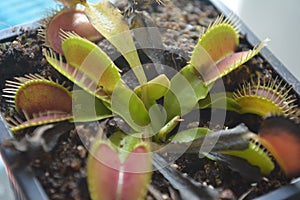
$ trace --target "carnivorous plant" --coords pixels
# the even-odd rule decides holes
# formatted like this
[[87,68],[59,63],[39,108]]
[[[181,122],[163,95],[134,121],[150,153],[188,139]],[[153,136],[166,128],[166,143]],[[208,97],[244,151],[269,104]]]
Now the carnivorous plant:
[[[130,128],[129,130],[118,130],[106,139],[105,132],[95,139],[91,147],[91,152],[88,159],[87,176],[92,199],[141,199],[146,193],[146,188],[150,180],[152,167],[151,163],[152,151],[162,149],[165,144],[170,144],[170,150],[177,144],[179,149],[184,146],[188,150],[194,149],[212,159],[220,160],[218,155],[238,157],[259,168],[260,173],[267,175],[274,169],[274,162],[262,147],[261,142],[274,154],[281,156],[277,147],[268,137],[263,127],[259,136],[249,131],[242,131],[235,134],[229,134],[221,130],[217,133],[203,127],[190,127],[186,126],[174,135],[174,130],[184,122],[189,120],[187,116],[195,110],[213,107],[232,110],[239,113],[252,113],[265,117],[271,114],[283,115],[288,118],[294,111],[293,98],[285,91],[280,88],[281,83],[277,84],[277,80],[261,84],[260,81],[242,87],[231,94],[225,92],[210,94],[211,89],[222,78],[258,54],[268,41],[266,40],[251,50],[236,52],[239,42],[239,34],[236,21],[222,15],[215,20],[199,38],[187,65],[172,75],[160,73],[149,79],[142,65],[129,27],[119,9],[108,1],[102,1],[97,4],[90,4],[84,1],[79,1],[84,7],[84,14],[94,29],[117,49],[130,65],[132,73],[130,77],[134,84],[127,82],[124,78],[121,66],[117,66],[114,62],[102,49],[79,33],[69,32],[74,29],[64,29],[58,32],[62,42],[55,47],[45,48],[43,52],[46,59],[56,70],[79,87],[72,89],[57,81],[37,75],[27,75],[18,78],[14,81],[7,81],[3,96],[10,99],[20,116],[8,119],[11,131],[16,133],[27,128],[45,124],[63,121],[78,122],[96,121],[118,116],[122,118]],[[294,174],[299,172],[299,163],[292,167],[283,160],[279,160],[279,164],[283,166],[285,170]],[[211,154],[201,149],[206,137],[211,138],[216,146],[210,146]],[[72,8],[73,4],[65,1],[66,5]],[[128,187],[135,188],[135,191],[128,192]]]

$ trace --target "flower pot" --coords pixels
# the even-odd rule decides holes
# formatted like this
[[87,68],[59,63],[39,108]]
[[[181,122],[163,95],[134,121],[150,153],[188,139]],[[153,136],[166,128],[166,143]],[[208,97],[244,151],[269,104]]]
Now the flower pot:
[[[1,155],[4,161],[4,164],[7,169],[9,178],[16,193],[17,198],[22,199],[38,199],[43,200],[49,198],[41,184],[35,176],[31,167],[16,167],[12,166],[16,156],[21,156],[17,153],[5,148],[1,148]],[[300,83],[280,62],[266,47],[261,51],[260,55],[281,78],[287,83],[293,87],[293,92],[298,98],[298,102],[299,104],[300,88]],[[290,199],[296,199],[300,198],[300,178],[291,183],[257,198],[261,200]],[[12,41],[17,36],[20,34],[20,27],[22,30],[31,29],[35,29],[39,27],[38,22],[34,22],[32,23],[11,29],[0,31],[0,42]],[[240,22],[240,31],[242,35],[246,35],[246,39],[249,44],[253,46],[259,43],[258,38],[248,29],[246,25]],[[0,143],[4,139],[14,137],[4,122],[3,117],[0,116]],[[218,11],[226,16],[230,15],[231,11],[225,6],[217,0],[208,0]]]

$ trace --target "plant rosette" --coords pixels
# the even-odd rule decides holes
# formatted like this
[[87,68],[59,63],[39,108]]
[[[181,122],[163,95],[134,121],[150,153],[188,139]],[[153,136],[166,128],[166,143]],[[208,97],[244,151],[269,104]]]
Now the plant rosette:
[[[221,15],[213,21],[203,33],[199,33],[198,40],[185,64],[178,70],[164,64],[155,51],[165,51],[164,45],[154,43],[162,38],[147,16],[138,12],[143,6],[138,4],[134,5],[131,12],[126,12],[125,18],[118,8],[106,1],[95,4],[80,1],[71,3],[66,1],[66,5],[73,9],[73,5],[80,3],[85,7],[84,13],[92,26],[119,52],[129,65],[130,70],[126,72],[100,47],[74,30],[60,30],[61,50],[56,53],[55,47],[44,49],[43,54],[51,66],[63,76],[73,82],[75,86],[71,88],[58,81],[31,74],[7,81],[3,96],[13,103],[18,114],[7,118],[10,129],[17,134],[39,126],[60,122],[75,124],[77,132],[82,142],[90,152],[87,165],[87,180],[90,193],[93,199],[111,198],[138,199],[144,198],[151,179],[152,152],[166,155],[177,154],[168,164],[173,162],[186,153],[200,154],[215,162],[219,162],[246,177],[250,170],[259,179],[263,176],[270,176],[276,164],[270,155],[272,155],[287,175],[299,175],[299,163],[294,163],[290,158],[282,159],[282,148],[263,125],[258,135],[245,128],[226,129],[225,112],[230,111],[238,115],[251,114],[260,117],[265,123],[269,122],[267,116],[278,115],[277,119],[287,120],[298,126],[294,119],[297,107],[295,98],[290,95],[290,90],[279,89],[282,84],[278,77],[267,82],[259,76],[256,81],[251,80],[230,92],[225,90],[222,78],[228,76],[257,55],[267,42],[267,39],[252,49],[239,51],[240,38],[237,21]],[[107,131],[101,128],[105,119],[112,121],[119,118],[122,123],[115,126],[113,131]],[[24,141],[29,150],[34,138],[44,138],[48,135],[37,131]],[[148,65],[142,66],[140,50],[151,60],[155,62],[150,71]],[[211,112],[208,126],[204,127],[200,114],[207,111]],[[85,135],[84,124],[96,122],[96,130]],[[278,136],[295,135],[297,131],[285,131],[286,127],[280,127],[284,133]],[[25,153],[28,149],[22,150],[23,145],[13,141],[14,148]],[[294,143],[290,151],[298,151],[299,141]],[[130,194],[126,188],[131,186],[137,189]],[[50,139],[56,143],[59,135]],[[212,124],[219,125],[218,132]],[[133,155],[145,155],[138,159]],[[110,180],[110,186],[105,184]],[[146,161],[138,163],[140,159]],[[40,142],[36,145],[44,145]],[[248,168],[240,167],[244,165]]]

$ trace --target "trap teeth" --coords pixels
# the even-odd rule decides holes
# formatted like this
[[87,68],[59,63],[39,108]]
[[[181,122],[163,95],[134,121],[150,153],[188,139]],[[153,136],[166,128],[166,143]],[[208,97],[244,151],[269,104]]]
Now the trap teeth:
[[68,120],[72,118],[72,95],[70,91],[60,84],[50,79],[49,80],[38,75],[30,74],[21,77],[16,77],[14,81],[6,81],[6,87],[3,91],[4,95],[1,95],[7,99],[7,101],[12,103],[15,107],[18,113],[13,116],[7,118],[6,120],[12,132],[15,132],[34,126]]
[[284,172],[289,176],[293,176],[300,175],[300,125],[292,120],[282,116],[272,116],[274,117],[269,117],[265,119],[259,131],[259,140],[272,154]]
[[265,117],[271,114],[284,115],[282,116],[290,117],[295,114],[295,107],[294,102],[297,100],[289,94],[289,93],[292,88],[275,78],[274,80],[266,81],[261,81],[261,80],[246,82],[237,90],[234,93],[233,97],[242,108],[241,113],[250,113],[258,115],[262,117]]

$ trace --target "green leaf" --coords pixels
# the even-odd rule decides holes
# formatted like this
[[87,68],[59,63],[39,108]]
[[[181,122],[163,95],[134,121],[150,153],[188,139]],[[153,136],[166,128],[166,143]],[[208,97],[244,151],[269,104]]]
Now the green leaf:
[[105,52],[100,49],[97,45],[87,40],[75,35],[71,33],[65,33],[64,39],[62,44],[62,48],[67,61],[69,64],[79,70],[92,81],[98,85],[98,86],[103,88],[104,92],[111,94],[114,88],[116,83],[120,80],[121,76],[118,68],[114,65],[113,61],[109,58]]
[[165,141],[167,140],[167,136],[177,125],[180,121],[180,116],[175,116],[175,117],[171,119],[168,123],[163,126],[155,136],[154,139],[156,141]]
[[99,2],[98,4],[85,4],[86,8],[85,11],[91,23],[106,39],[118,49],[128,62],[131,67],[137,69],[133,69],[138,78],[140,83],[143,84],[147,81],[146,77],[141,67],[141,65],[132,36],[127,23],[125,21],[123,16],[118,8],[114,7],[114,5],[108,1],[104,0]]
[[116,131],[118,132],[113,133],[111,137],[109,137],[109,140],[116,146],[114,147],[118,149],[118,156],[120,160],[122,163],[125,162],[126,159],[130,153],[131,152],[135,149],[137,145],[141,143],[141,138],[131,135],[125,133],[120,131]]
[[222,92],[221,93],[209,94],[206,98],[199,101],[199,107],[200,109],[211,108],[216,108],[228,110],[237,112],[239,113],[241,109],[241,107],[233,98],[233,93],[225,92],[226,93]]
[[191,142],[198,138],[206,136],[207,134],[213,132],[207,128],[201,128],[197,127],[197,128],[188,129],[180,132],[175,135],[174,136],[170,138],[172,142],[177,142],[186,143]]
[[271,173],[275,166],[274,163],[271,158],[266,152],[265,149],[260,147],[259,144],[253,143],[255,142],[250,142],[248,148],[244,150],[236,151],[235,150],[229,151],[222,151],[221,153],[229,155],[234,156],[245,159],[249,163],[254,166],[260,167],[259,168],[262,174],[267,175]]
[[96,98],[83,90],[73,90],[72,93],[72,102],[73,100],[72,110],[74,122],[84,122],[100,120],[107,118],[112,117],[112,112],[104,105],[102,101],[97,98]]
[[165,96],[164,101],[164,107],[167,111],[168,117],[167,119],[170,120],[177,115],[181,116],[189,112],[194,109],[199,100],[205,98],[207,94],[209,89],[205,84],[195,73],[193,68],[189,65],[185,67],[171,79],[171,85],[169,90]]
[[215,22],[209,26],[209,27],[201,37],[198,42],[193,51],[190,63],[199,71],[204,71],[202,70],[204,67],[208,67],[204,61],[198,57],[202,58],[201,55],[203,52],[203,48],[207,53],[211,59],[214,63],[220,60],[226,56],[232,54],[235,50],[239,43],[239,34],[235,24],[235,22],[230,22],[231,19],[227,18],[225,20],[223,15],[219,16]]
[[195,71],[195,70],[192,66],[188,65],[189,66],[185,66],[180,72],[180,74],[186,78],[191,86],[194,90],[194,92],[196,96],[197,101],[198,101],[206,97],[208,93],[210,88],[203,82],[200,78]]
[[141,99],[143,94],[144,95],[145,95],[147,99],[151,100],[149,101],[157,100],[161,98],[166,94],[170,87],[170,82],[166,75],[162,74],[161,74],[145,84],[139,86],[134,89],[134,91]]
[[[181,108],[180,102],[177,100],[178,96],[176,95],[170,90],[165,96],[164,99],[164,109],[166,110],[167,116],[167,121],[169,121],[173,118],[177,116],[179,116],[183,115]],[[193,101],[189,102],[192,104],[193,104]],[[186,112],[188,112],[187,110]]]
[[119,73],[119,70],[110,59],[99,47],[92,43],[78,36],[71,33],[65,33],[64,37],[65,37],[63,44],[67,60],[73,64],[65,63],[64,62],[62,55],[58,55],[51,50],[48,51],[44,48],[43,53],[49,63],[60,73],[89,93],[104,101],[109,104],[110,102],[110,97],[111,93],[114,88],[115,84],[120,80],[121,76]]
[[159,132],[164,126],[166,122],[166,113],[162,106],[159,104],[154,104],[150,107],[149,112],[149,114],[151,121],[151,129],[148,129],[149,134],[154,135],[156,136]]
[[114,91],[111,97],[111,107],[112,111],[123,118],[134,130],[139,131],[140,131],[146,126],[150,123],[150,118],[147,110],[144,105],[142,101],[134,92],[121,82],[119,82],[116,86]]

